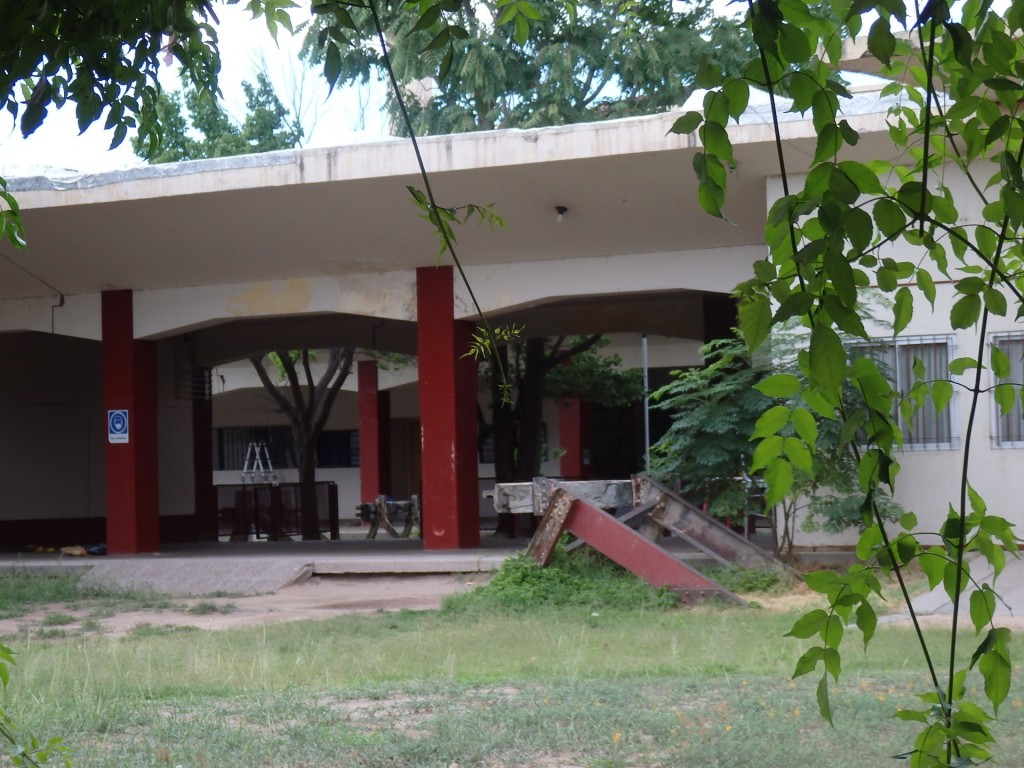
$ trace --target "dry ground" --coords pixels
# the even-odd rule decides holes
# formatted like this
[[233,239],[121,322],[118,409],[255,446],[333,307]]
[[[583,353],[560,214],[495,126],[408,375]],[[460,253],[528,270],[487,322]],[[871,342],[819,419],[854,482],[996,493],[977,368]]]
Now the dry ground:
[[[90,633],[113,637],[125,636],[140,626],[190,626],[211,630],[305,619],[321,619],[343,614],[385,611],[438,609],[445,597],[486,582],[491,574],[460,575],[420,575],[315,577],[272,593],[251,596],[172,598],[173,608],[123,611],[100,617],[89,607],[50,605],[15,619],[0,620],[0,638],[21,632],[78,631],[87,621]],[[803,587],[783,594],[751,596],[764,610],[783,612],[822,607],[822,598]],[[1024,631],[1024,617],[1002,617],[995,619],[998,625]],[[949,616],[921,616],[921,623],[927,626],[947,625]],[[54,613],[68,619],[59,625],[52,621]],[[893,623],[909,623],[909,617]]]
[[423,610],[439,608],[445,596],[469,589],[488,579],[490,574],[460,575],[430,574],[410,576],[371,576],[315,577],[270,594],[236,597],[173,598],[173,609],[118,612],[110,616],[96,618],[91,609],[52,605],[18,618],[0,621],[0,637],[57,627],[48,617],[58,613],[76,620],[62,625],[73,631],[84,621],[93,620],[93,631],[112,637],[124,636],[140,625],[162,626],[189,625],[204,629],[220,629],[302,619],[319,619],[347,613],[366,613],[406,609]]

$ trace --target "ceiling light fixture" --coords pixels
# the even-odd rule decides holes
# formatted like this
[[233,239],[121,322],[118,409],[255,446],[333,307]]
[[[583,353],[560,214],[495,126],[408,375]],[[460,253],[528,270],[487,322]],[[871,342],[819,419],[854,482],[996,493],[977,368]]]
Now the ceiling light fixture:
[[555,207],[557,215],[556,216],[556,223],[560,224],[563,222],[565,214],[567,213],[568,209],[566,206],[559,205]]

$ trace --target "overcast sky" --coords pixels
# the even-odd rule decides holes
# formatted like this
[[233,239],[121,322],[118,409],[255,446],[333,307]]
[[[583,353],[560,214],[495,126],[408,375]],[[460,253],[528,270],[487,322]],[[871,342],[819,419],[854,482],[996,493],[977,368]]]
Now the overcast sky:
[[[113,132],[102,130],[102,119],[80,136],[74,112],[74,105],[70,103],[60,110],[51,109],[43,125],[29,139],[23,139],[6,110],[0,116],[0,176],[35,174],[46,168],[94,172],[128,167],[143,163],[134,155],[128,139],[116,150],[108,151]],[[281,47],[275,46],[262,19],[254,21],[241,5],[218,6],[217,11],[221,23],[218,29],[222,61],[220,80],[225,106],[236,119],[245,116],[245,102],[241,84],[244,79],[254,83],[260,55],[267,60],[276,89],[286,106],[290,106],[286,97],[302,68],[298,63],[299,38],[290,38],[285,30],[279,33]],[[310,105],[305,124],[312,124],[312,135],[302,143],[306,146],[330,146],[377,138],[384,134],[384,121],[378,116],[383,95],[383,85],[362,91],[338,91],[329,97],[318,72],[307,72],[307,83],[318,90],[306,103]],[[160,79],[166,89],[179,88],[175,64]],[[296,24],[305,19],[296,12],[292,17]]]

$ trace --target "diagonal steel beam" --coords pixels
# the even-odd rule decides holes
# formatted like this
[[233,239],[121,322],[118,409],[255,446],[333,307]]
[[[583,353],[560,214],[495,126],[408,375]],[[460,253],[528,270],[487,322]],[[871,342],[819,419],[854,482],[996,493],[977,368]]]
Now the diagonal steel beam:
[[717,596],[745,605],[740,598],[708,578],[677,560],[654,543],[601,509],[572,496],[568,491],[556,485],[552,492],[547,510],[530,545],[528,552],[540,565],[547,565],[562,531],[567,530],[618,564],[657,587],[668,587],[679,594],[681,599],[688,602]]
[[640,531],[649,538],[656,539],[661,528],[668,529],[721,563],[736,563],[744,567],[758,569],[775,569],[785,567],[782,563],[771,555],[648,477],[639,475],[633,477],[634,505],[656,503]]

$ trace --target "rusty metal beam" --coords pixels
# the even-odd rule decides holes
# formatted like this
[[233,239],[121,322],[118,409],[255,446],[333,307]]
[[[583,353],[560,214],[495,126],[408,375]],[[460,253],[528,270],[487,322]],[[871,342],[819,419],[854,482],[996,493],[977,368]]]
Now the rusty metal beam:
[[691,504],[649,478],[637,475],[633,477],[634,503],[639,506],[654,502],[654,506],[641,529],[641,533],[651,539],[657,539],[661,528],[667,529],[723,564],[736,563],[744,567],[758,569],[776,569],[784,566],[780,561]]
[[[611,513],[618,520],[624,524],[627,524],[638,517],[645,518],[655,506],[655,502],[651,502],[643,505]],[[566,551],[572,551],[584,545],[586,543],[579,539],[575,539],[565,547]]]
[[548,508],[528,551],[541,565],[547,565],[561,531],[567,530],[618,564],[657,587],[668,587],[679,594],[683,601],[692,601],[717,596],[743,604],[742,600],[710,579],[677,560],[655,544],[601,509],[574,497],[563,488],[557,487],[552,491]]

